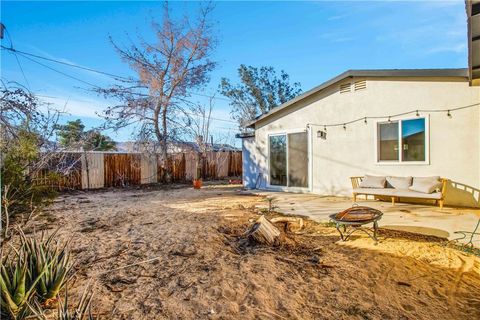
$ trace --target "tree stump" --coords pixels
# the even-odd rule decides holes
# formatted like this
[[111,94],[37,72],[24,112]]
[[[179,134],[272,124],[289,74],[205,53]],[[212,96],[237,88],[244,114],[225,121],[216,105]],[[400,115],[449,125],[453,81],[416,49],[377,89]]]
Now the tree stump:
[[280,243],[280,231],[267,219],[262,215],[253,225],[247,233],[247,238],[251,241],[255,243],[267,245],[272,245]]

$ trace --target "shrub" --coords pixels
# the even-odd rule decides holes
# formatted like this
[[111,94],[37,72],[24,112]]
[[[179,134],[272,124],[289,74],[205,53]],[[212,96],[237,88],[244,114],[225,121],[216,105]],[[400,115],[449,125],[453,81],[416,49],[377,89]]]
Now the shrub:
[[9,222],[11,218],[20,214],[26,214],[30,215],[48,203],[55,195],[55,191],[44,186],[36,185],[33,181],[34,173],[37,172],[41,158],[39,147],[39,138],[37,134],[29,131],[26,127],[18,129],[16,136],[15,141],[9,144],[9,147],[3,150],[3,155],[1,171],[2,183],[1,182],[2,207],[4,213],[2,217],[3,227],[3,234],[6,239],[8,235]]

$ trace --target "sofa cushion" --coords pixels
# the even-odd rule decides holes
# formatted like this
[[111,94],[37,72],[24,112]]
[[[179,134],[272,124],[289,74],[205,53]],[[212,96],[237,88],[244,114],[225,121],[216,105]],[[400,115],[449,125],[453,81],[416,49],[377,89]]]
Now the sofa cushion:
[[412,184],[412,178],[411,176],[405,177],[399,177],[389,176],[385,178],[387,182],[387,187],[395,188],[396,189],[400,189],[404,190],[409,188]]
[[386,178],[381,176],[375,176],[365,175],[361,182],[359,186],[362,188],[385,188]]
[[389,188],[356,188],[352,191],[357,194],[364,194],[381,196],[394,197],[416,198],[431,199],[438,200],[442,198],[441,192],[436,192],[428,194],[429,193],[418,192],[410,190],[406,190]]
[[354,191],[352,192],[359,194],[379,195],[381,195],[390,196],[394,189],[390,188],[356,188],[352,190]]
[[430,194],[434,192],[435,191],[439,191],[442,185],[441,181],[439,176],[435,176],[431,177],[414,177],[413,180],[412,186],[409,187],[409,190],[423,193]]

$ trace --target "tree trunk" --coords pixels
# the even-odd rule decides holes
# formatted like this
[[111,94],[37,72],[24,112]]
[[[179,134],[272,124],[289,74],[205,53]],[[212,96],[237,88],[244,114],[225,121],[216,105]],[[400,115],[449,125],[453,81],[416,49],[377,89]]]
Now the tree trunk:
[[167,142],[166,141],[162,141],[161,146],[161,157],[163,172],[162,178],[162,182],[169,183],[171,182],[171,174],[168,162]]
[[[166,112],[167,106],[165,106],[163,102],[163,98],[158,98],[155,108],[153,118],[153,122],[155,134],[158,141],[160,145],[161,165],[163,169],[161,180],[162,182],[171,183],[171,174],[170,169],[168,165],[168,139],[166,123]],[[161,120],[160,118],[160,114],[162,111]]]
[[262,215],[255,223],[250,229],[247,233],[247,238],[252,242],[260,244],[269,245],[274,245],[280,243],[280,231],[267,219]]
[[166,103],[163,110],[162,115],[162,128],[163,130],[162,135],[163,145],[162,156],[164,157],[165,171],[164,170],[165,176],[164,175],[165,182],[170,183],[172,180],[172,174],[168,165],[168,140],[167,119],[167,113],[168,103]]

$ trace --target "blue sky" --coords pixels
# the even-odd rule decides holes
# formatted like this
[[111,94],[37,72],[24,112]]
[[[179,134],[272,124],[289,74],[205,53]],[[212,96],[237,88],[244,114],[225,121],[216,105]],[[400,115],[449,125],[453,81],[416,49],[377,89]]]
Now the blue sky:
[[[287,71],[293,81],[299,81],[305,91],[348,69],[415,68],[450,68],[467,67],[466,14],[463,0],[450,1],[364,2],[359,1],[279,2],[217,2],[212,18],[219,41],[214,57],[220,66],[213,72],[205,93],[216,92],[220,77],[236,78],[236,70],[240,64],[259,66],[267,65]],[[6,26],[17,49],[120,75],[129,75],[133,72],[119,59],[108,40],[110,34],[118,43],[126,43],[138,34],[151,39],[150,18],[161,19],[161,3],[152,1],[146,2],[111,1],[97,2],[45,2],[1,1],[1,20]],[[104,109],[108,102],[90,92],[85,84],[65,77],[27,60],[19,58],[30,87],[44,99],[66,108],[71,115],[63,120],[81,118],[89,127],[102,123],[95,113]],[[1,51],[1,75],[4,80],[26,83],[12,54]],[[45,62],[50,66],[100,86],[112,83],[107,77]],[[236,124],[226,121],[214,121],[215,134],[223,139],[234,136]],[[230,108],[226,100],[216,99],[214,114],[215,118],[230,120]],[[199,4],[195,2],[172,2],[170,6],[176,15],[194,11]],[[128,129],[112,135],[118,140],[128,140],[130,133]],[[4,39],[1,44],[9,46],[9,41]]]

